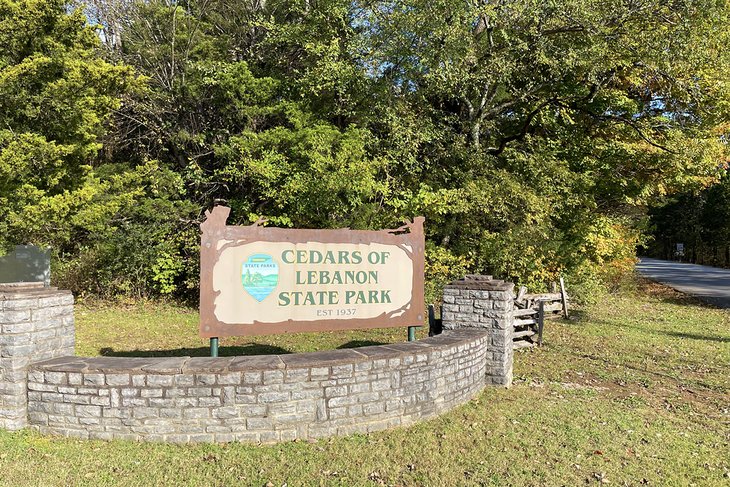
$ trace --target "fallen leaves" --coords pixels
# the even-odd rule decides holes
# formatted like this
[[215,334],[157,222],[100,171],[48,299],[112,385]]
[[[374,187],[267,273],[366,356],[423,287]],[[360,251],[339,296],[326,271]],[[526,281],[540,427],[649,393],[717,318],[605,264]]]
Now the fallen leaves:
[[205,462],[209,463],[213,463],[218,462],[219,458],[216,454],[212,453],[208,453],[204,455],[203,454],[202,460]]
[[597,481],[602,484],[609,484],[610,482],[607,478],[605,473],[603,472],[598,472],[593,474],[593,476],[596,480]]

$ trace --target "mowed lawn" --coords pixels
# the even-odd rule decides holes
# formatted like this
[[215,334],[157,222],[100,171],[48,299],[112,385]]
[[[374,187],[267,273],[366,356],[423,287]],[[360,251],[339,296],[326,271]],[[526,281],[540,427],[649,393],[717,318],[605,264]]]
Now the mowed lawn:
[[[515,354],[515,384],[509,389],[487,389],[471,402],[439,417],[411,427],[368,435],[271,445],[173,445],[69,440],[27,432],[0,432],[0,484],[9,486],[40,485],[192,485],[196,486],[271,485],[517,485],[698,485],[730,485],[730,312],[708,307],[657,285],[641,283],[635,291],[609,296],[599,303],[574,314],[574,319],[547,324],[544,348]],[[77,307],[77,348],[79,355],[207,354],[207,343],[197,336],[197,313],[170,306],[109,307],[83,304]],[[222,353],[284,353],[405,340],[406,330],[383,330],[334,334],[310,334],[222,340]]]

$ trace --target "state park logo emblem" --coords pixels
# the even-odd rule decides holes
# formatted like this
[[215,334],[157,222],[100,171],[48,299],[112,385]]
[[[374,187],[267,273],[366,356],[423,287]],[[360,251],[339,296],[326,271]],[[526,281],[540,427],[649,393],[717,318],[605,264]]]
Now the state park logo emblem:
[[264,254],[255,254],[248,257],[246,261],[242,263],[242,268],[241,273],[243,286],[247,293],[260,302],[270,295],[277,286],[279,279],[279,265],[274,261],[270,255]]

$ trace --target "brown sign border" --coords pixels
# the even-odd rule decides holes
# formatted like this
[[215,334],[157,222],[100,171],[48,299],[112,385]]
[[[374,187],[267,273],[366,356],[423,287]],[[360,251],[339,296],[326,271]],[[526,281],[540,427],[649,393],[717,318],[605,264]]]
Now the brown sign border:
[[[250,226],[228,226],[226,222],[231,209],[224,206],[215,206],[212,211],[206,211],[206,220],[201,224],[200,285],[200,336],[206,338],[320,331],[417,326],[422,326],[424,322],[425,301],[424,294],[425,240],[423,228],[425,217],[416,217],[413,222],[396,229],[375,231],[342,229],[290,229],[260,226],[260,221]],[[213,269],[224,250],[230,247],[259,241],[301,243],[309,242],[366,244],[377,243],[398,246],[410,256],[413,262],[412,299],[404,308],[385,313],[373,318],[325,319],[314,321],[301,321],[289,320],[275,323],[231,324],[220,322],[214,314],[214,302],[217,295],[213,288]],[[219,240],[232,241],[218,249]],[[402,311],[400,315],[392,316]]]

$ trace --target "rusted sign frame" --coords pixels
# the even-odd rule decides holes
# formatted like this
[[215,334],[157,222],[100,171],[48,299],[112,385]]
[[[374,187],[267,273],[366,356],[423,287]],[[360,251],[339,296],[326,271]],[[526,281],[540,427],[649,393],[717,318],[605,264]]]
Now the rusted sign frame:
[[[416,217],[413,222],[396,229],[376,231],[341,229],[334,230],[320,229],[289,229],[261,226],[260,221],[250,226],[228,226],[226,222],[231,209],[224,206],[215,206],[212,211],[206,211],[206,219],[201,225],[200,337],[209,338],[231,336],[248,336],[298,332],[417,326],[423,326],[425,305],[424,292],[425,241],[423,227],[424,217]],[[298,321],[290,320],[273,323],[255,321],[251,324],[230,324],[219,321],[215,314],[215,299],[219,293],[214,290],[213,279],[213,268],[225,249],[254,242],[288,242],[293,244],[311,242],[328,243],[370,244],[375,243],[399,246],[413,261],[412,299],[402,308],[371,318],[324,319],[315,321]],[[231,241],[218,249],[219,240]]]

